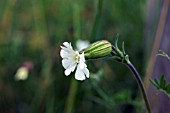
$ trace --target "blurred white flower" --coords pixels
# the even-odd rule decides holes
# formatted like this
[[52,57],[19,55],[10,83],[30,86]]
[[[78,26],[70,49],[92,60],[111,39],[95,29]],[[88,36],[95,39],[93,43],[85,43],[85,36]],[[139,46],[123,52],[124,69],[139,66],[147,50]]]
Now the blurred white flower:
[[83,40],[79,40],[76,42],[76,46],[78,50],[79,51],[80,51],[86,48],[90,45],[89,41]]
[[63,59],[62,60],[62,64],[65,69],[65,74],[66,76],[70,75],[70,73],[74,71],[77,66],[77,69],[75,75],[75,79],[80,80],[86,80],[84,79],[89,78],[89,70],[87,69],[87,65],[85,64],[85,60],[84,53],[80,54],[79,53],[78,51],[74,51],[71,45],[71,43],[69,44],[68,42],[64,42],[63,45],[65,46],[61,46],[62,50],[61,48],[60,54]]
[[21,80],[26,80],[28,77],[29,72],[27,68],[25,67],[20,67],[17,71],[15,75],[15,80],[18,80],[16,81]]
[[30,61],[25,61],[18,69],[14,77],[15,80],[17,81],[22,80],[26,80],[28,78],[29,74],[29,73],[32,69],[33,67],[33,63]]

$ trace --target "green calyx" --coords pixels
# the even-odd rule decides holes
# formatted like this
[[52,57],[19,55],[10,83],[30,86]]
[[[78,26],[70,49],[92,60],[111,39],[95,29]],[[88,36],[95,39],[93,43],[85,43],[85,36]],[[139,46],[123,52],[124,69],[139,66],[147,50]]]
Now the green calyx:
[[103,41],[98,41],[92,44],[84,50],[81,52],[84,52],[85,58],[88,59],[92,59],[104,57],[110,54],[112,50],[112,46],[111,43],[105,40],[101,40]]
[[122,50],[119,49],[118,44],[118,35],[117,38],[115,42],[115,47],[113,44],[112,49],[113,50],[111,54],[112,54],[112,58],[117,61],[120,62],[127,64],[129,64],[130,63],[129,58],[129,57],[126,53],[124,47],[124,41],[122,44]]

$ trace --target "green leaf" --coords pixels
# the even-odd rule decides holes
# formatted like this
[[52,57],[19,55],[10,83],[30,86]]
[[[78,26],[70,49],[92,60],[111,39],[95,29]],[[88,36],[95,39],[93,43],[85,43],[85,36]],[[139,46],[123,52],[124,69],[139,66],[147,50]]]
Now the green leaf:
[[160,89],[160,86],[157,80],[156,79],[152,80],[153,79],[150,80],[153,85],[158,89]]
[[119,34],[116,35],[115,47],[118,48],[118,42]]
[[160,87],[163,89],[167,88],[166,87],[166,81],[163,75],[161,77],[160,83]]
[[166,87],[167,94],[168,93],[170,93],[170,85],[169,83]]
[[163,92],[170,98],[170,82],[168,85],[166,82],[164,75],[162,75],[159,81],[157,79],[153,79],[152,81],[152,79],[150,80],[153,85],[160,91]]
[[170,59],[170,58],[167,53],[166,54],[163,50],[159,50],[159,52],[160,53],[156,54],[164,57],[168,59],[169,61]]
[[124,46],[124,42],[122,42],[122,51],[125,56],[126,54]]

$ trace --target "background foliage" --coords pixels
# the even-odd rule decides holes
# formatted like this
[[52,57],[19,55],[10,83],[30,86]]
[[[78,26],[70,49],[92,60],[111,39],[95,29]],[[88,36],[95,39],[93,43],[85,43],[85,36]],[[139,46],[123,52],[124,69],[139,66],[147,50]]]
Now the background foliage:
[[[51,0],[1,0],[0,3],[0,112],[3,113],[61,113],[68,111],[65,109],[72,109],[66,107],[70,93],[69,90],[75,89],[72,108],[74,113],[102,113],[109,113],[113,112],[120,113],[124,112],[129,113],[135,112],[137,107],[141,112],[141,100],[137,85],[129,70],[123,65],[113,61],[114,60],[108,58],[104,59],[99,59],[92,61],[87,61],[90,72],[90,79],[82,82],[77,82],[75,86],[71,89],[70,87],[74,80],[74,73],[67,78],[64,74],[64,70],[61,64],[61,59],[59,55],[60,46],[64,41],[68,41],[74,43],[79,39],[91,41],[91,43],[98,40],[105,39],[113,43],[115,41],[115,37],[118,32],[120,36],[120,42],[124,41],[126,50],[137,69],[142,76],[143,74],[145,62],[144,55],[144,44],[146,12],[147,5],[145,0],[109,0]],[[23,63],[28,61],[32,63],[34,67],[30,71],[28,79],[21,81],[16,81],[14,77],[17,70]]]

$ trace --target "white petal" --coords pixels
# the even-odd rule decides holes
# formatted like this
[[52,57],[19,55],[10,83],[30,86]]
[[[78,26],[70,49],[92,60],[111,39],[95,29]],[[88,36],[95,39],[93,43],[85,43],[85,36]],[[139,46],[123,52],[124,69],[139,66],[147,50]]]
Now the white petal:
[[[62,48],[60,52],[60,56],[64,59],[64,58],[67,59],[74,61],[76,60],[76,56],[80,54],[78,53],[72,49],[60,46],[62,47],[60,48]],[[67,43],[66,42],[66,44],[67,44]]]
[[83,71],[85,74],[88,79],[89,77],[89,70],[86,68],[84,68]]
[[74,51],[71,45],[71,43],[69,44],[68,42],[64,42],[63,45],[68,49],[71,51]]
[[78,68],[83,69],[88,66],[85,64],[85,61],[84,54],[83,52],[80,56],[80,59]]
[[69,53],[75,53],[75,52],[72,47],[70,42],[70,45],[68,42],[64,42],[63,45],[65,46],[60,46],[63,50]]
[[63,46],[60,46],[62,50],[66,51],[67,53],[68,50],[69,49]]
[[62,46],[59,47],[63,48],[61,49],[68,53],[71,52],[71,54],[74,50],[72,48],[68,47],[69,48]]
[[75,63],[71,65],[65,70],[65,74],[66,76],[70,75],[70,73],[74,71],[77,64]]
[[80,80],[85,80],[86,78],[83,72],[78,68],[77,69],[75,75],[75,79]]
[[60,51],[60,55],[62,58],[66,58],[70,56],[69,55],[66,51],[62,50]]
[[67,59],[63,59],[62,62],[62,64],[65,69],[69,67],[69,65],[73,64],[72,63],[71,61]]
[[81,55],[80,53],[80,61],[81,61],[85,62],[84,51]]
[[80,51],[88,47],[90,43],[87,41],[83,40],[79,40],[77,41],[76,42],[76,46],[79,51]]
[[77,68],[79,68],[81,70],[85,68],[86,66],[86,64],[82,61],[80,60],[79,64]]
[[68,48],[70,47],[70,44],[68,42],[64,42],[63,45]]

